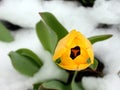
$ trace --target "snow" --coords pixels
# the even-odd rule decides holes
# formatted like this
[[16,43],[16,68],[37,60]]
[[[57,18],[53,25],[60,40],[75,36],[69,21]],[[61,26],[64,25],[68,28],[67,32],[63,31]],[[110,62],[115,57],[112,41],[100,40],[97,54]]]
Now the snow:
[[[84,81],[83,85],[85,88],[85,90],[120,90],[120,86],[119,85],[120,81],[118,75],[114,74],[108,74],[110,75],[105,75],[104,78],[95,78],[91,77],[87,78],[83,78],[83,83]],[[87,84],[87,88],[86,86]]]
[[117,9],[120,8],[120,4],[119,0],[109,0],[111,1],[103,0],[98,0],[96,1],[94,6],[90,12],[90,16],[96,21],[100,23],[115,24],[119,24],[120,20],[120,16],[119,18],[120,14],[120,10]]
[[[69,31],[72,29],[77,29],[88,37],[93,35],[106,34],[113,34],[113,37],[110,39],[93,45],[95,56],[101,60],[101,62],[103,62],[105,66],[104,71],[105,76],[102,78],[89,77],[85,77],[82,79],[82,83],[86,90],[120,90],[120,85],[119,87],[120,79],[120,52],[119,48],[120,44],[120,26],[119,28],[120,20],[120,1],[118,0],[96,0],[95,4],[93,8],[87,8],[80,6],[75,2],[67,2],[60,0],[47,1],[41,0],[4,0],[0,2],[0,19],[5,20],[23,27],[22,29],[17,31],[11,32],[16,40],[14,42],[8,43],[0,42],[0,75],[0,89],[3,90],[26,90],[32,88],[32,84],[36,82],[54,78],[59,79],[66,80],[67,76],[67,74],[65,71],[58,69],[58,67],[50,60],[47,59],[52,57],[51,56],[48,52],[44,50],[38,39],[36,35],[35,29],[35,25],[40,19],[39,12],[46,11],[52,12],[58,19],[68,30]],[[43,61],[45,65],[41,68],[39,72],[34,75],[34,77],[30,77],[24,76],[20,74],[15,70],[11,64],[8,54],[10,51],[14,51],[20,48],[28,48],[35,52]],[[100,23],[110,24],[114,24],[111,28],[107,29],[99,29],[95,27]]]

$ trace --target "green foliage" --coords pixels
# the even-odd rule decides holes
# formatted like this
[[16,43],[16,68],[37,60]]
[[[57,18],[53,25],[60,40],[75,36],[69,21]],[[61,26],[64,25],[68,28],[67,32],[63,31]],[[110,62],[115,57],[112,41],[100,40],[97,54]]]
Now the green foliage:
[[44,48],[46,50],[53,54],[54,52],[54,50],[58,41],[62,38],[67,34],[68,34],[68,32],[60,23],[56,18],[55,16],[50,13],[46,12],[42,13],[40,13],[41,16],[43,20],[37,23],[36,28],[36,30],[38,37]]
[[79,83],[81,82],[77,83],[74,81],[71,86],[72,86],[72,90],[84,90],[84,89],[81,83]]
[[57,36],[53,30],[50,30],[52,29],[47,26],[47,25],[42,22],[44,21],[39,21],[41,22],[38,22],[36,26],[36,30],[38,37],[42,44],[45,49],[52,53],[53,53],[58,40],[57,37]]
[[65,36],[67,33],[68,35],[68,32],[56,18],[55,16],[48,12],[42,12],[44,13],[40,13],[40,15],[45,23],[57,34],[58,40],[59,40]]
[[92,63],[91,62],[90,57],[87,61],[88,64]]
[[26,57],[33,59],[33,60],[39,68],[40,67],[43,65],[43,64],[39,57],[34,53],[30,50],[25,48],[23,48],[16,51],[16,52]]
[[111,38],[113,36],[111,34],[107,34],[105,35],[101,35],[93,36],[88,38],[91,43],[93,44],[97,42],[98,42]]
[[33,90],[39,90],[39,88],[42,83],[37,83],[33,84]]
[[53,90],[68,90],[67,87],[67,85],[65,85],[61,82],[56,80],[53,80],[45,82],[41,85],[40,90],[43,88],[46,90],[50,89]]
[[10,32],[9,32],[5,26],[1,23],[0,24],[0,41],[8,42],[12,42],[14,39]]
[[89,66],[92,70],[96,70],[98,66],[98,60],[94,58],[94,63],[93,64]]
[[55,62],[56,64],[60,64],[61,63],[61,59],[57,59]]
[[83,88],[81,83],[77,83],[76,84],[75,79],[77,75],[77,71],[75,71],[75,73],[71,82],[68,83],[70,84],[67,84],[61,81],[57,80],[52,80],[46,81],[42,83],[39,83],[34,85],[34,89],[32,90],[84,90],[84,88]]
[[29,76],[33,76],[36,72],[38,72],[42,65],[42,63],[40,59],[39,59],[37,55],[34,54],[31,50],[27,49],[21,49],[14,52],[12,50],[9,54],[9,56],[11,59],[11,61],[15,69],[22,74]]
[[71,86],[71,90],[84,90],[84,89],[81,84],[82,83],[77,83],[76,84],[75,79],[77,75],[78,71],[75,71],[74,75],[72,79]]

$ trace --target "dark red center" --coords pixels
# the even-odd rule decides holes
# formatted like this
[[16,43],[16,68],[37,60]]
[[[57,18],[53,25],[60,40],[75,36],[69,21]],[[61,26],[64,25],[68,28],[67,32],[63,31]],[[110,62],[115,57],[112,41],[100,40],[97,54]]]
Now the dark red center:
[[77,46],[73,48],[71,48],[71,52],[70,56],[73,60],[74,59],[78,56],[80,55],[80,48],[81,47]]

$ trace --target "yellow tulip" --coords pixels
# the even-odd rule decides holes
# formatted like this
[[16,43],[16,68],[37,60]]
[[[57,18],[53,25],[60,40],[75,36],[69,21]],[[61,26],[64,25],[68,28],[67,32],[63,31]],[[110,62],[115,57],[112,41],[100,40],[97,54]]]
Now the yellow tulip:
[[61,67],[68,70],[83,70],[90,66],[92,63],[93,65],[94,59],[94,55],[92,46],[89,40],[83,35],[79,32],[75,30],[72,30],[71,32],[59,41],[56,47],[55,52],[53,56],[53,60],[55,61],[59,59],[60,59],[60,62],[57,64]]

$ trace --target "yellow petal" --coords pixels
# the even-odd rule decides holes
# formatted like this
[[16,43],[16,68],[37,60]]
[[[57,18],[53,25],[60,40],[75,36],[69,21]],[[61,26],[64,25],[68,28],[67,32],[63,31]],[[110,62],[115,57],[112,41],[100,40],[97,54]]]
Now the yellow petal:
[[53,58],[53,60],[55,60],[61,57],[62,54],[66,51],[66,47],[62,45],[59,43],[58,42],[58,46],[56,48]]
[[90,58],[91,62],[91,64],[93,64],[94,58],[94,51],[91,44],[89,40],[88,39],[88,44],[89,46],[87,48],[87,52]]
[[66,50],[70,45],[75,37],[74,36],[78,33],[74,30],[71,31],[71,32],[59,41],[57,46],[55,50],[55,52],[53,56],[53,60],[55,60],[61,57],[62,53],[64,53]]
[[90,66],[90,64],[82,64],[78,66],[77,70],[80,70],[78,71],[83,70]]

